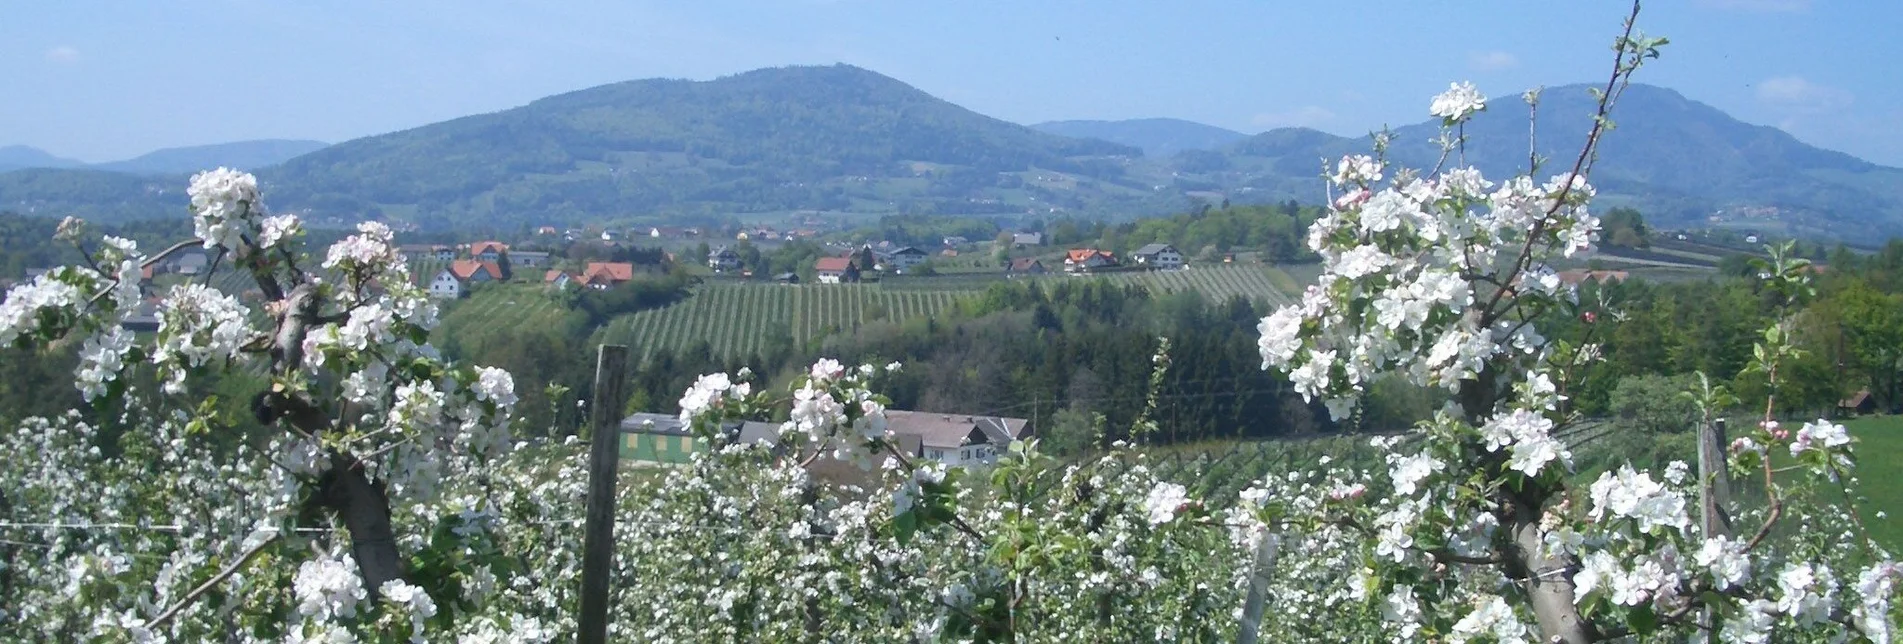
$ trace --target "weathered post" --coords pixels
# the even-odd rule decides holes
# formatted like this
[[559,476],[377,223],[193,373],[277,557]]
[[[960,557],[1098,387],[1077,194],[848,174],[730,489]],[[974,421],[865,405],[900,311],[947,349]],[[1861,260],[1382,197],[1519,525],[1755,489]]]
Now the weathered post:
[[1273,566],[1278,555],[1280,535],[1272,532],[1265,535],[1258,543],[1253,558],[1250,581],[1239,631],[1238,640],[1239,644],[1256,644],[1263,612],[1265,607],[1267,587]]
[[1718,419],[1701,425],[1699,440],[1699,474],[1700,478],[1701,526],[1705,537],[1728,536],[1730,532],[1730,519],[1727,509],[1730,495],[1726,454],[1725,419]]
[[[1721,418],[1700,424],[1698,441],[1699,485],[1702,536],[1708,539],[1720,536],[1728,536],[1730,532],[1730,520],[1726,510],[1729,500],[1729,486],[1726,453],[1725,420]],[[1700,612],[1698,623],[1706,634],[1707,642],[1718,643],[1718,634],[1712,610],[1706,607]]]
[[628,348],[623,345],[604,345],[599,348],[593,396],[590,402],[592,413],[588,493],[586,500],[582,570],[581,608],[577,641],[583,644],[605,644],[608,623],[609,582],[613,567],[613,516],[620,435],[619,415],[626,375]]

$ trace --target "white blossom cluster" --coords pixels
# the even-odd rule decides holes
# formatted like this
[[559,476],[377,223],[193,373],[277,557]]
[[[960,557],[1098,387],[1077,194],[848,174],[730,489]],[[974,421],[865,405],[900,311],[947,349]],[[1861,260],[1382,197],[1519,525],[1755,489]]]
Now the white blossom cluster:
[[158,309],[159,327],[151,360],[168,374],[164,385],[169,393],[183,393],[188,370],[202,367],[217,359],[241,359],[244,355],[241,350],[253,337],[248,321],[249,310],[235,298],[203,285],[189,284],[175,285],[161,301]]
[[207,249],[223,249],[236,250],[245,247],[243,239],[260,231],[258,216],[262,210],[256,178],[248,173],[221,167],[214,170],[199,173],[193,176],[187,192],[194,215],[195,234]]

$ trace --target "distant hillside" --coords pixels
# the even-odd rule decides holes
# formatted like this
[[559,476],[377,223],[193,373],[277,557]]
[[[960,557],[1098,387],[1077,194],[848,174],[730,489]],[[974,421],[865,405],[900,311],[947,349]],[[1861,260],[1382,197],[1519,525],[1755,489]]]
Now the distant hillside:
[[73,168],[86,165],[80,161],[58,157],[34,147],[18,145],[0,147],[0,172],[25,168]]
[[[1665,88],[1635,84],[1625,93],[1611,117],[1618,126],[1605,135],[1593,180],[1606,204],[1627,203],[1641,208],[1652,221],[1667,225],[1706,225],[1717,214],[1720,225],[1837,237],[1903,233],[1903,169],[1881,166],[1841,153],[1808,146],[1776,128],[1743,123],[1717,109]],[[1222,168],[1204,171],[1204,180],[1269,199],[1296,198],[1312,201],[1318,196],[1322,160],[1369,149],[1368,138],[1348,139],[1314,131],[1275,130],[1230,146]],[[1528,165],[1526,106],[1515,95],[1493,99],[1489,109],[1467,125],[1466,161],[1494,177],[1525,171]],[[1546,88],[1540,107],[1537,134],[1540,154],[1547,159],[1540,171],[1542,177],[1570,169],[1589,126],[1594,104],[1585,84]],[[1430,168],[1439,156],[1437,122],[1429,121],[1394,129],[1391,157],[1408,165]]]
[[116,171],[138,174],[186,174],[218,167],[230,167],[248,170],[254,170],[281,163],[295,157],[325,148],[330,144],[318,141],[269,139],[162,149],[132,159],[92,165],[93,169]]
[[1189,121],[1167,118],[1141,119],[1111,121],[1093,120],[1074,120],[1046,122],[1032,125],[1033,129],[1049,133],[1078,138],[1093,138],[1140,148],[1148,156],[1160,159],[1167,158],[1185,150],[1214,150],[1246,138],[1245,134],[1222,128]]
[[[386,218],[436,228],[611,223],[802,211],[1029,216],[1071,215],[1128,217],[1181,211],[1191,198],[1318,203],[1326,198],[1323,163],[1370,148],[1368,140],[1297,128],[1272,130],[1210,150],[1188,148],[1152,157],[1130,144],[1053,134],[980,115],[868,70],[839,66],[764,69],[709,81],[643,80],[601,86],[537,100],[525,106],[337,144],[259,170],[274,208],[299,210],[317,219]],[[1716,225],[1765,231],[1845,238],[1903,233],[1903,171],[1809,146],[1774,128],[1750,125],[1668,89],[1634,84],[1617,107],[1594,178],[1603,206],[1635,205],[1661,226]],[[92,213],[121,218],[177,214],[184,175],[143,177],[88,170],[0,170],[0,208],[40,214]],[[1465,160],[1497,177],[1527,166],[1525,105],[1510,95],[1469,124]],[[1590,122],[1586,85],[1546,89],[1537,134],[1546,176],[1569,167]],[[1435,123],[1424,122],[1395,129],[1391,156],[1410,165],[1430,167],[1438,155]],[[1045,130],[1155,132],[1181,128],[1140,121],[1093,126],[1043,124]],[[5,148],[0,160],[50,158],[21,148]],[[1125,139],[1155,148],[1163,138]]]
[[764,69],[710,81],[646,80],[613,84],[545,98],[521,107],[343,143],[290,161],[265,173],[279,202],[314,210],[381,211],[423,222],[450,224],[464,218],[499,218],[510,221],[574,221],[613,219],[645,214],[700,214],[814,209],[962,213],[1022,213],[1033,207],[1087,210],[1102,202],[1147,197],[1147,191],[1123,177],[1125,164],[1141,151],[1112,143],[1055,136],[977,114],[868,70],[839,66]]

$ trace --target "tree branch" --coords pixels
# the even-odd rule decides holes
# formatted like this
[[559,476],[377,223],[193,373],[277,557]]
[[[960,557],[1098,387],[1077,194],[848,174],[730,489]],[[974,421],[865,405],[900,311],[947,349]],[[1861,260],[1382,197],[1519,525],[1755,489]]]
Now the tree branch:
[[281,539],[282,534],[277,534],[258,544],[246,552],[236,561],[194,589],[146,625],[148,629],[157,630],[216,586],[233,575],[245,566],[261,552]]

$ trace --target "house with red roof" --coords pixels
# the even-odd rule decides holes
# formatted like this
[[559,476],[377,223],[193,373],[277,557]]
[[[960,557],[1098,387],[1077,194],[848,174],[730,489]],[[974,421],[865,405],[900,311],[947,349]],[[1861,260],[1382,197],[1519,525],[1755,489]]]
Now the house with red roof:
[[856,282],[859,278],[858,268],[854,265],[851,257],[823,257],[816,260],[815,267],[816,278],[821,283],[835,284],[845,282]]
[[1069,273],[1085,273],[1104,268],[1118,266],[1118,261],[1110,251],[1086,248],[1087,249],[1072,249],[1067,252],[1064,264],[1065,271]]
[[589,288],[600,290],[609,289],[632,280],[634,273],[633,263],[624,262],[588,262],[578,280]]
[[494,262],[471,260],[456,260],[451,263],[450,267],[439,272],[432,280],[429,286],[430,296],[453,299],[463,296],[472,285],[479,283],[500,281],[504,278],[500,267]]
[[481,241],[471,245],[470,253],[471,257],[484,262],[498,262],[508,254],[508,245],[498,241]]

